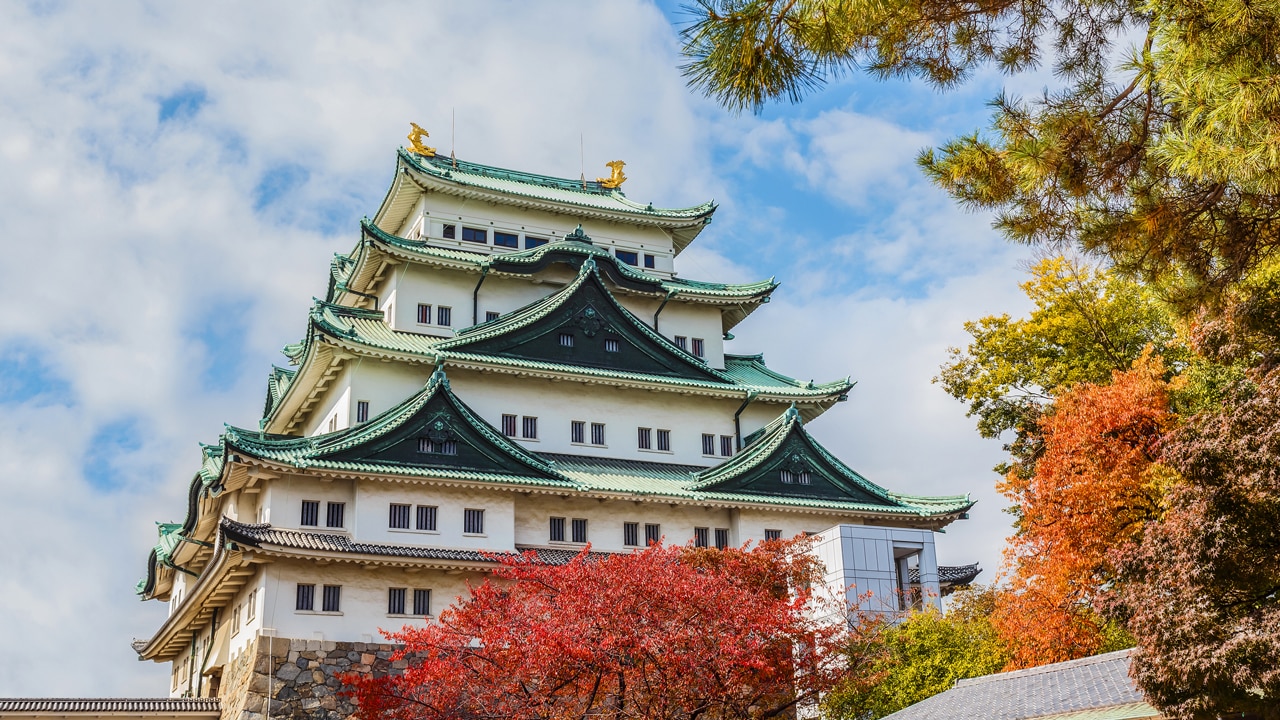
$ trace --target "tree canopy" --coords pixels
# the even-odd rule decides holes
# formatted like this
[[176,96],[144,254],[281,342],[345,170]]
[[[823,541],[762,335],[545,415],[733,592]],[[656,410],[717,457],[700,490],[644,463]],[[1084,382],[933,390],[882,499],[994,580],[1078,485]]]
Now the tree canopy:
[[771,544],[752,550],[701,551],[689,548],[652,546],[638,553],[592,556],[585,551],[566,566],[548,566],[528,558],[507,561],[484,583],[425,627],[407,627],[389,637],[405,645],[397,659],[411,660],[403,674],[355,680],[352,691],[364,720],[591,717],[704,720],[786,717],[799,705],[814,702],[850,670],[843,648],[845,624],[815,619],[806,585],[821,586],[821,579],[803,541]]
[[921,153],[918,161],[928,176],[966,206],[995,212],[997,227],[1013,241],[1102,253],[1120,268],[1148,277],[1177,281],[1167,290],[1193,306],[1239,283],[1276,255],[1280,242],[1280,87],[1280,5],[1236,0],[1114,0],[1044,3],[962,0],[696,0],[693,22],[684,30],[685,73],[693,85],[732,110],[755,109],[775,99],[797,100],[832,77],[859,68],[879,77],[917,76],[943,89],[957,85],[986,65],[1014,75],[1050,63],[1060,85],[1033,99],[997,96],[991,126]]

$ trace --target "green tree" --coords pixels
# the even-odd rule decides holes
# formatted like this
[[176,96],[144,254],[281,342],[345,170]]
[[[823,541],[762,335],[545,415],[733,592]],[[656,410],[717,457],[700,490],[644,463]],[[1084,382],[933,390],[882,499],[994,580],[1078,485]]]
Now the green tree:
[[1043,259],[1030,268],[1031,278],[1020,285],[1035,307],[1028,317],[1014,320],[1007,314],[967,322],[964,327],[973,339],[966,349],[950,348],[950,358],[936,379],[948,393],[969,405],[969,415],[978,417],[978,429],[984,437],[997,437],[1009,430],[1019,431],[1023,445],[1038,432],[1037,419],[1060,392],[1079,383],[1106,384],[1114,372],[1128,369],[1147,347],[1175,367],[1187,354],[1169,310],[1150,289],[1111,270],[1059,257]]
[[[842,719],[861,720],[885,716],[950,688],[957,680],[998,672],[1008,660],[1008,650],[998,637],[989,619],[994,607],[995,590],[977,586],[956,593],[946,614],[932,609],[911,614],[902,623],[885,625],[871,642],[878,646],[879,653],[868,653],[867,648],[860,645],[854,659],[859,667],[870,656],[878,658],[854,678],[829,695],[823,705],[829,717]],[[866,677],[874,678],[874,682],[863,682]]]
[[[1062,86],[1034,99],[997,96],[990,127],[920,154],[924,172],[966,206],[995,211],[997,227],[1011,240],[1104,253],[1119,268],[1151,278],[1178,279],[1179,298],[1193,305],[1246,278],[1280,247],[1280,97],[1280,3],[1237,0],[1071,0],[1059,3],[959,0],[696,0],[693,22],[684,31],[685,72],[691,83],[732,110],[755,109],[774,99],[798,100],[832,76],[861,67],[877,77],[920,77],[940,88],[954,87],[984,65],[1014,74],[1036,69],[1049,57]],[[1114,45],[1127,32],[1143,38],[1123,54]]]

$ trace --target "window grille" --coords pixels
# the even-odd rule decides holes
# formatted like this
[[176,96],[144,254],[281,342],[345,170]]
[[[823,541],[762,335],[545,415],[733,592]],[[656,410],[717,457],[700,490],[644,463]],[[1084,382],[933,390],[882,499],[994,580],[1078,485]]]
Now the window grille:
[[727,457],[734,454],[734,440],[733,436],[722,435],[720,438],[720,455]]
[[500,316],[500,312],[490,311],[486,311],[486,322],[497,320]]
[[660,524],[645,524],[645,544],[646,546],[659,543],[661,539],[661,535]]
[[328,502],[326,509],[326,526],[332,528],[344,528],[345,503],[339,502]]
[[652,433],[652,428],[639,427],[638,430],[638,449],[651,449]]
[[388,615],[401,615],[405,614],[406,588],[388,588]]
[[408,529],[409,525],[410,505],[392,503],[389,508],[389,528],[394,529]]
[[559,343],[562,347],[574,347],[574,336],[570,333],[560,333],[558,337]]
[[777,529],[765,529],[764,533],[766,541],[779,540],[781,539],[781,530]]
[[715,528],[715,547],[722,550],[727,548],[729,544],[729,530],[725,528]]
[[639,545],[639,523],[633,522],[626,522],[624,525],[624,546],[634,547]]
[[587,543],[587,520],[576,518],[572,520],[572,540],[576,543]]
[[684,336],[675,336],[674,339],[676,346],[682,350],[687,350],[687,338]]
[[419,616],[430,616],[431,592],[429,589],[415,589],[413,596],[413,614]]
[[437,516],[438,510],[436,506],[427,506],[419,505],[416,509],[416,529],[422,531],[437,531]]
[[702,436],[702,455],[715,455],[715,434],[708,434],[704,433]]
[[667,429],[658,429],[656,434],[657,436],[657,448],[659,451],[670,452],[671,448],[670,439],[671,435],[671,431]]
[[601,446],[605,445],[605,424],[601,423],[591,423],[591,441],[593,445]]
[[356,419],[357,423],[363,423],[368,421],[369,415],[369,402],[361,400],[362,401],[357,401]]
[[319,510],[320,501],[310,501],[304,500],[302,503],[300,525],[305,526],[318,526]]
[[571,421],[571,442],[581,444],[585,443],[585,421]]
[[708,547],[709,543],[709,529],[705,527],[696,527],[694,530],[694,545],[697,547]]
[[464,533],[471,534],[484,534],[484,510],[480,509],[464,509]]
[[785,469],[780,471],[780,478],[782,483],[789,484],[803,484],[807,485],[811,483],[810,473],[807,471],[793,472]]
[[417,323],[428,325],[432,323],[433,315],[432,311],[433,306],[429,304],[418,304],[417,309]]
[[331,585],[325,585],[323,588],[322,611],[327,612],[340,612],[341,586]]
[[565,538],[565,518],[561,517],[550,517],[549,539],[553,542],[562,542]]
[[515,437],[517,433],[516,428],[517,416],[515,415],[504,414],[502,417],[502,431],[505,436],[511,437]]
[[537,432],[537,417],[526,416],[522,418],[522,437],[526,439],[536,439],[538,435]]
[[306,611],[310,611],[314,609],[315,584],[297,584],[295,610]]
[[448,327],[452,325],[451,316],[451,307],[443,306],[437,306],[437,324],[441,326]]
[[604,345],[605,352],[616,353],[620,351],[620,345],[618,340],[614,339],[605,339]]
[[705,355],[705,343],[703,338],[692,338],[692,352],[696,357],[703,358]]

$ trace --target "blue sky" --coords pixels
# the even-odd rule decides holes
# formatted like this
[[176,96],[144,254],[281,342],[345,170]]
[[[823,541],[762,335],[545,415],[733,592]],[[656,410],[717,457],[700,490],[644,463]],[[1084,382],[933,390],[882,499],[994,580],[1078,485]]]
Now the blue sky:
[[961,212],[914,169],[918,150],[985,124],[988,100],[1002,88],[1036,93],[1044,77],[1006,79],[989,73],[945,96],[918,82],[845,77],[797,105],[771,105],[758,115],[733,116],[685,88],[671,6],[622,0],[609,3],[385,3],[360,5],[248,3],[211,6],[158,3],[10,3],[0,6],[0,231],[6,275],[0,329],[0,544],[0,634],[25,651],[0,660],[0,695],[158,695],[166,690],[166,669],[134,661],[128,641],[152,633],[166,609],[132,597],[158,522],[181,519],[186,484],[199,463],[197,442],[214,440],[224,424],[255,425],[269,367],[301,332],[311,297],[324,292],[329,257],[354,245],[360,217],[377,209],[411,119],[432,131],[432,143],[474,161],[569,177],[578,175],[580,137],[588,176],[616,157],[627,161],[629,197],[671,206],[720,201],[717,219],[676,263],[684,277],[747,281],[775,275],[784,283],[773,301],[735,331],[734,352],[764,352],[773,367],[801,378],[855,377],[853,397],[811,426],[820,439],[872,480],[904,493],[972,493],[979,501],[972,520],[954,525],[938,542],[943,563],[982,562],[991,580],[1009,523],[992,488],[1000,444],[979,439],[962,407],[930,382],[950,345],[964,343],[963,320],[1026,307],[1016,288],[1028,250],[1009,246],[989,228],[989,217]]

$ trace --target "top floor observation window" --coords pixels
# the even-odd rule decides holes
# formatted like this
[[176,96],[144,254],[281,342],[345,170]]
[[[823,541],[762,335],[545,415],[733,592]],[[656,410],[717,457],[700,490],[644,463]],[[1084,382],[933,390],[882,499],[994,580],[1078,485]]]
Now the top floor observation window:
[[488,244],[488,233],[487,229],[468,227],[463,225],[461,237],[461,241],[472,242],[483,244]]

